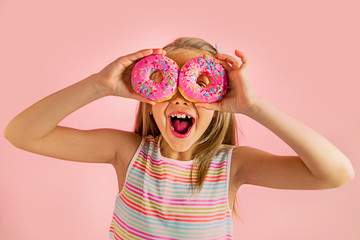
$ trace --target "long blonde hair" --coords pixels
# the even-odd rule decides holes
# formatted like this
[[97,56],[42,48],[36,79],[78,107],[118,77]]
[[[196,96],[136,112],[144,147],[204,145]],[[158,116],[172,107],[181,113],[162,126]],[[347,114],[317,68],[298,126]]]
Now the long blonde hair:
[[[191,185],[194,193],[198,193],[201,189],[210,164],[213,157],[219,149],[222,144],[231,145],[238,145],[238,134],[236,121],[234,113],[215,111],[214,116],[207,129],[197,142],[193,157],[194,161],[191,170]],[[218,52],[211,44],[204,40],[199,38],[192,38],[182,37],[176,39],[162,48],[168,53],[173,52],[197,50],[206,51],[215,57]],[[138,107],[138,111],[135,123],[134,132],[144,137],[151,135],[155,137],[159,136],[160,132],[156,124],[154,119],[150,113],[151,105],[146,103],[141,102]],[[133,66],[134,62],[127,70],[125,74],[129,75]],[[196,176],[196,181],[193,181],[193,175],[194,171]],[[239,217],[238,213],[234,207],[235,214]],[[235,206],[237,205],[236,196],[235,198]]]

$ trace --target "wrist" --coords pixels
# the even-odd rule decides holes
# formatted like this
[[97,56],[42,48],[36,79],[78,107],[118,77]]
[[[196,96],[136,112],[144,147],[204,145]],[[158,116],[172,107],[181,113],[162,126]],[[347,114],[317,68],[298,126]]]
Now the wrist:
[[242,113],[243,114],[251,118],[253,118],[260,112],[263,107],[265,101],[266,100],[259,96],[258,96],[254,98],[252,102]]
[[105,86],[101,80],[101,78],[98,73],[94,74],[93,74],[88,77],[89,81],[91,81],[97,94],[101,96],[99,97],[103,97],[113,95],[112,91],[111,91]]

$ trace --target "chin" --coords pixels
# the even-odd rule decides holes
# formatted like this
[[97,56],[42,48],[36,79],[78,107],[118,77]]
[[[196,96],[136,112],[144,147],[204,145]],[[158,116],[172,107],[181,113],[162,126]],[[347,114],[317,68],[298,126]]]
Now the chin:
[[181,139],[175,138],[172,136],[169,137],[169,138],[163,135],[164,139],[172,150],[178,152],[185,152],[189,150],[193,146],[194,142],[193,142],[188,139]]

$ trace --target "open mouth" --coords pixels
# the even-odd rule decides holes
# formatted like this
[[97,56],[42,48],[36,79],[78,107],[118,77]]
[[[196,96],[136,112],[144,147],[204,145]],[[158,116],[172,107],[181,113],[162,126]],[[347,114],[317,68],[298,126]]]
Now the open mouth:
[[189,134],[192,127],[194,125],[195,119],[191,116],[187,114],[183,113],[175,113],[170,115],[169,118],[171,125],[171,129],[173,133],[176,137],[185,137]]

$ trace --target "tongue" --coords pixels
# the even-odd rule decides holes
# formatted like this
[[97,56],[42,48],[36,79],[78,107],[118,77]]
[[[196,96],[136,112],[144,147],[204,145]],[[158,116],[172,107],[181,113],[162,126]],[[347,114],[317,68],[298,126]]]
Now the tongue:
[[182,134],[186,133],[187,130],[190,124],[190,122],[186,121],[181,121],[177,119],[173,121],[173,125],[176,132],[178,132]]

